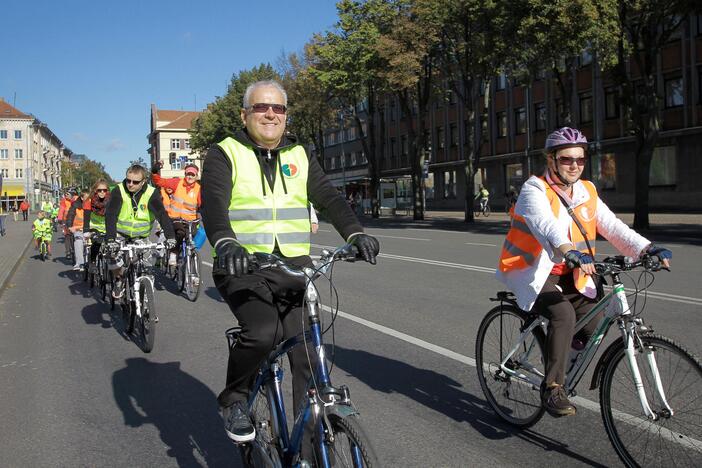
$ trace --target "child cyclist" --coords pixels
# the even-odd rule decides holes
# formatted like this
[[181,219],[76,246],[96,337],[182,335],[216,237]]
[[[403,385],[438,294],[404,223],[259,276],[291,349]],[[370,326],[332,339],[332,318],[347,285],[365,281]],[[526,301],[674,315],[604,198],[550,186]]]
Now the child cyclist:
[[33,222],[32,229],[33,235],[35,242],[35,249],[38,250],[42,239],[46,242],[48,255],[51,256],[52,227],[51,221],[45,216],[46,214],[42,209],[38,213],[38,218]]

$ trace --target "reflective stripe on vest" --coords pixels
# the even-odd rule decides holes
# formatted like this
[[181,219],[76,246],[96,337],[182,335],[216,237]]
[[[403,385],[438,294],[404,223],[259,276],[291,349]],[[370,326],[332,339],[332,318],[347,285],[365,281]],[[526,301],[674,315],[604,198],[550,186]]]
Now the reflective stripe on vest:
[[171,218],[177,218],[179,217],[186,220],[193,220],[197,218],[198,200],[198,196],[200,191],[200,187],[197,183],[188,191],[185,185],[185,181],[181,179],[178,183],[178,185],[172,196],[171,205],[170,209],[172,214]]
[[[503,272],[526,268],[533,265],[543,249],[541,245],[531,232],[524,218],[512,212],[512,220],[511,227],[504,242],[498,267]],[[597,193],[593,184],[587,181],[582,181],[589,195],[589,199],[584,203],[574,208],[574,212],[585,229],[586,239],[581,233],[574,221],[571,221],[569,237],[573,245],[580,251],[589,254],[585,239],[589,240],[595,254],[596,224]],[[558,218],[562,204],[556,193],[546,182],[544,178],[540,178],[546,189],[546,195],[551,207],[554,217]],[[580,268],[575,268],[574,273],[575,286],[582,292],[589,287],[590,280],[589,275],[582,274]]]
[[127,193],[122,184],[118,185],[122,198],[122,205],[118,215],[117,226],[117,232],[125,236],[133,238],[140,237],[148,237],[151,231],[154,219],[148,208],[148,204],[155,190],[153,186],[147,185],[147,186],[138,203],[136,211],[132,209],[131,194]]
[[[310,247],[310,226],[307,192],[308,158],[301,145],[281,150],[278,155],[275,183],[272,190],[267,180],[262,174],[258,159],[252,148],[246,146],[231,138],[227,138],[218,144],[229,158],[232,165],[232,193],[228,210],[230,224],[238,240],[250,253],[257,252],[271,253],[277,244],[282,254],[287,257],[309,255]],[[286,194],[281,178],[285,178]]]

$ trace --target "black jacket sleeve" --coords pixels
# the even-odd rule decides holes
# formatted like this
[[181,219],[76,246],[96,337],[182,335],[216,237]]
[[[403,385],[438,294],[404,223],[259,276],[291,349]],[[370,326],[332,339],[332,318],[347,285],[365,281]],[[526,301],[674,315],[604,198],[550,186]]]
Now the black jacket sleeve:
[[116,239],[117,234],[117,230],[116,226],[119,212],[120,212],[123,200],[122,199],[119,187],[115,187],[112,191],[105,210],[106,239],[111,240]]
[[228,216],[228,208],[232,190],[232,167],[228,158],[223,152],[220,147],[215,145],[210,148],[204,161],[201,182],[201,212],[202,220],[208,239],[213,247],[220,239],[228,237],[232,239],[236,237],[231,228]]
[[345,240],[353,233],[363,232],[363,228],[346,201],[332,184],[324,173],[316,158],[310,155],[309,160],[309,171],[307,185],[308,196],[310,200],[319,211],[330,221]]
[[84,221],[83,232],[88,232],[90,228],[90,221],[92,210],[84,210]]
[[165,237],[168,239],[175,239],[175,233],[172,221],[171,221],[163,204],[163,200],[159,190],[156,190],[152,195],[149,201],[148,208],[150,212],[154,214],[156,218],[159,222],[164,232]]

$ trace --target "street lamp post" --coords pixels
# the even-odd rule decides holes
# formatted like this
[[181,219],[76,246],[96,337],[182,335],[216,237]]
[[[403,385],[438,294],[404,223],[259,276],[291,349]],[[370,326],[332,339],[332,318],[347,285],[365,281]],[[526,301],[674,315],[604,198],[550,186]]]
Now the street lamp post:
[[345,162],[344,137],[344,123],[345,115],[343,110],[339,112],[339,116],[341,131],[340,139],[341,145],[341,165],[342,173],[343,195],[346,200],[346,185]]

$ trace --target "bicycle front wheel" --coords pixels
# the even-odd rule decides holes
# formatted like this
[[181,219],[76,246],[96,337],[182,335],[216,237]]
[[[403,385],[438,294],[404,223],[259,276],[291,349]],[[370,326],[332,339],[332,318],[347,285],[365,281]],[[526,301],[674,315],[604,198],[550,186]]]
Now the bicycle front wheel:
[[[660,335],[640,336],[642,345],[635,348],[636,361],[650,409],[656,414],[656,421],[644,413],[635,385],[624,347],[620,348],[607,363],[602,376],[600,388],[601,414],[609,438],[615,450],[625,465],[632,467],[662,466],[697,467],[702,464],[702,366],[699,360],[673,341]],[[653,369],[657,369],[665,397],[672,413],[667,408],[656,388]]]
[[[333,414],[329,414],[328,418],[331,425],[331,433],[333,433],[333,440],[327,440],[325,443],[329,456],[331,466],[338,467],[368,468],[380,466],[369,439],[362,427],[358,415],[353,414],[343,417]],[[317,466],[323,466],[322,461],[317,459]]]
[[201,285],[201,278],[200,274],[201,270],[201,259],[199,254],[197,251],[193,251],[189,256],[184,277],[184,290],[188,299],[191,301],[195,302],[199,296]]
[[487,217],[490,215],[491,211],[489,204],[488,206],[487,204],[483,210],[483,214],[486,218]]
[[153,348],[155,340],[156,326],[156,317],[155,310],[154,291],[151,282],[146,279],[142,279],[139,283],[141,317],[138,320],[138,329],[140,333],[141,343],[141,348],[145,353],[149,353]]
[[[491,309],[481,322],[476,340],[476,366],[479,382],[489,404],[499,417],[510,424],[524,428],[534,424],[544,415],[544,409],[541,403],[539,386],[545,374],[545,337],[539,326],[528,336],[520,341],[526,318],[526,314],[518,308],[504,304]],[[506,361],[502,369],[501,364],[518,344],[518,348]]]

